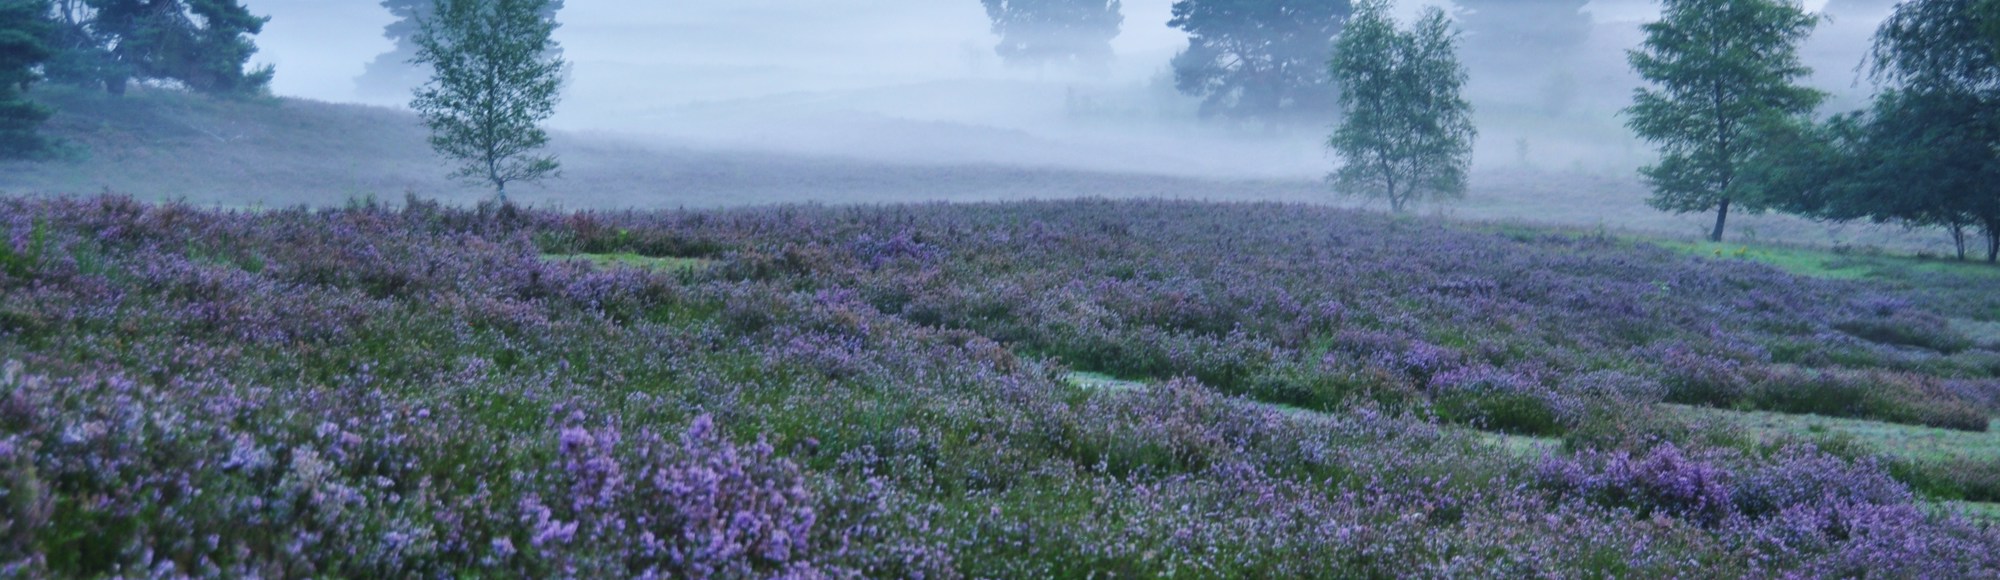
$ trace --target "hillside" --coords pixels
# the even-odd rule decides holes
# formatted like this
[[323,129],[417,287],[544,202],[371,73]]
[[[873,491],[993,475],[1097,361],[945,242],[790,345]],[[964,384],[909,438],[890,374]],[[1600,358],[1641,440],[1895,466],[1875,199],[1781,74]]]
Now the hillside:
[[[781,203],[900,203],[930,201],[986,201],[1091,197],[1300,202],[1352,206],[1358,201],[1332,194],[1317,175],[1259,179],[1140,173],[1094,169],[1090,158],[1067,166],[1002,164],[966,164],[982,151],[1011,151],[1034,146],[1036,136],[1010,134],[1005,145],[990,144],[999,129],[861,116],[817,128],[772,130],[774,135],[816,135],[822,141],[789,153],[750,149],[762,141],[753,133],[701,145],[632,137],[557,132],[555,149],[567,167],[563,179],[515,191],[517,200],[533,206],[580,208],[706,208]],[[0,190],[20,194],[93,194],[109,191],[151,200],[179,199],[200,205],[242,207],[327,206],[367,197],[400,201],[407,193],[464,205],[485,197],[484,190],[444,179],[450,171],[430,152],[413,115],[395,109],[288,99],[243,102],[209,100],[169,91],[142,91],[121,99],[51,87],[36,94],[59,110],[48,132],[73,144],[76,154],[66,161],[43,163],[0,162]],[[1689,239],[1706,232],[1711,215],[1667,215],[1645,206],[1646,189],[1628,173],[1606,175],[1550,168],[1515,167],[1479,171],[1466,200],[1421,210],[1460,220],[1490,220],[1559,225]],[[1782,216],[1734,215],[1734,237],[1750,242],[1945,254],[1944,234],[1864,224],[1823,224]],[[841,139],[871,142],[846,157],[826,156]],[[777,115],[771,122],[824,123],[823,117]],[[747,112],[736,110],[717,124],[744,126]],[[927,156],[898,153],[914,146],[947,152]]]
[[[1668,577],[1984,577],[2000,574],[2000,532],[1978,519],[2000,495],[1989,421],[2000,405],[2000,341],[1973,331],[2000,320],[1985,270],[1926,270],[1900,282],[1803,278],[1752,261],[1706,258],[1613,236],[1516,227],[1477,229],[1307,205],[1108,201],[571,213],[487,206],[224,211],[111,197],[13,198],[0,203],[0,450],[0,567],[29,575],[426,576],[737,577]],[[1966,450],[1940,459],[1854,438],[1907,432]],[[1799,427],[1745,411],[1840,418],[1836,427]]]
[[[276,207],[298,204],[332,205],[367,196],[401,200],[406,193],[469,204],[489,192],[446,179],[449,169],[430,151],[424,131],[412,114],[394,109],[290,99],[218,101],[167,91],[144,91],[121,99],[54,87],[36,94],[59,110],[47,132],[76,146],[76,159],[49,163],[0,163],[0,190],[31,193],[96,193],[107,190],[152,199],[182,199],[201,204]],[[566,165],[562,180],[523,187],[516,197],[523,203],[572,207],[709,207],[788,202],[891,202],[1044,198],[1077,196],[1136,197],[1301,198],[1319,194],[1320,186],[1309,182],[1219,180],[1002,166],[902,164],[743,151],[700,151],[625,138],[558,132],[554,149]]]

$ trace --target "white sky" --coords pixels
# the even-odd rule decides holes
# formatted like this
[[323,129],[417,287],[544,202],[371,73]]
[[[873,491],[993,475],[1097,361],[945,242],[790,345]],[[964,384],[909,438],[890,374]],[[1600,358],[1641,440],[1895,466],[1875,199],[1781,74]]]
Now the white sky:
[[[665,103],[744,98],[767,94],[905,84],[960,77],[990,69],[992,40],[982,8],[975,0],[704,0],[665,2],[646,0],[567,0],[558,37],[574,67],[569,102],[586,106],[616,99],[649,98]],[[273,89],[280,95],[335,101],[354,99],[353,81],[367,62],[390,47],[379,33],[390,17],[374,0],[246,0],[253,12],[274,17],[257,40],[261,49],[254,61],[278,66]],[[1136,82],[1150,78],[1186,42],[1183,33],[1166,27],[1174,0],[1125,0],[1126,25],[1113,47],[1120,56],[1116,78]],[[1600,21],[1640,21],[1658,12],[1654,0],[1596,0],[1590,7]],[[1447,0],[1401,0],[1408,12]],[[1807,7],[1817,9],[1828,0],[1807,0]]]

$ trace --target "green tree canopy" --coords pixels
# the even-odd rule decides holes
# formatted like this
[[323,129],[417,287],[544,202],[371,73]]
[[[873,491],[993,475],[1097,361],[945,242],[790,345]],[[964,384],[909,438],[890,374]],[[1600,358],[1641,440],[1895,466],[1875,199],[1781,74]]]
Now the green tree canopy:
[[1330,65],[1331,75],[1343,88],[1341,95],[1342,123],[1327,143],[1342,162],[1331,178],[1344,192],[1386,200],[1399,214],[1419,200],[1462,198],[1476,129],[1471,120],[1471,107],[1461,94],[1468,75],[1456,57],[1457,32],[1443,10],[1431,7],[1409,30],[1398,30],[1386,0],[1363,0],[1339,41]]
[[38,127],[51,115],[51,111],[27,98],[26,93],[31,85],[39,79],[39,70],[53,53],[45,41],[51,29],[48,19],[51,7],[47,0],[0,0],[0,158],[19,158],[32,156],[46,149],[46,142],[37,132]]
[[1664,0],[1661,20],[1644,25],[1644,46],[1628,53],[1633,68],[1652,86],[1635,90],[1635,103],[1626,110],[1629,128],[1660,149],[1661,160],[1641,170],[1653,190],[1650,206],[1675,213],[1715,212],[1716,220],[1709,239],[1721,241],[1731,206],[1741,202],[1753,210],[1761,209],[1760,200],[1744,195],[1757,187],[1740,179],[1751,159],[1760,153],[1760,129],[1785,127],[1810,114],[1826,98],[1824,93],[1796,84],[1812,72],[1799,61],[1798,46],[1819,22],[1794,0]]
[[564,63],[551,36],[556,26],[543,15],[550,0],[438,0],[433,17],[420,21],[415,62],[434,71],[431,80],[418,90],[412,105],[432,133],[430,141],[435,150],[461,165],[453,177],[491,184],[501,202],[506,200],[506,186],[514,182],[530,182],[556,176],[560,167],[555,157],[541,152],[550,139],[540,124],[552,116],[560,93]]
[[1352,10],[1350,0],[1177,0],[1169,25],[1188,32],[1190,45],[1173,59],[1176,86],[1182,93],[1202,98],[1201,115],[1271,120],[1320,120],[1337,108],[1337,90],[1326,68],[1334,41]]
[[1121,2],[1117,0],[981,0],[992,23],[992,31],[1001,37],[995,52],[1006,62],[1016,66],[1073,65],[1089,71],[1103,72],[1114,56],[1109,42],[1118,36],[1123,20]]
[[1966,224],[1978,224],[1985,233],[1988,261],[2000,260],[2000,111],[2000,27],[2000,3],[1989,0],[1913,0],[1900,4],[1878,30],[1870,59],[1874,78],[1888,86],[1872,110],[1869,135],[1875,139],[1863,153],[1864,164],[1889,177],[1876,182],[1859,204],[1878,214],[1914,214],[1953,230],[1955,239]]
[[258,51],[252,39],[269,19],[253,15],[239,0],[57,0],[53,13],[59,27],[50,37],[57,53],[47,66],[51,79],[74,84],[101,85],[114,94],[122,94],[131,80],[161,80],[177,82],[192,90],[210,94],[248,95],[265,93],[275,73],[271,66],[249,68],[248,61]]

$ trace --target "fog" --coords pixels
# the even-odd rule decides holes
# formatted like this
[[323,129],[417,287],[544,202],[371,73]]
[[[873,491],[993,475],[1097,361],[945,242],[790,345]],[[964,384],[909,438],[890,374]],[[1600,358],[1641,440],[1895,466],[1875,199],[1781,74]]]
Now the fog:
[[[1103,74],[1084,74],[1058,67],[1020,70],[1000,63],[984,9],[974,0],[734,0],[723,2],[568,0],[557,36],[573,69],[555,126],[569,131],[612,134],[695,148],[756,150],[910,163],[1012,165],[1225,177],[1315,177],[1332,165],[1319,143],[1333,123],[1277,126],[1197,120],[1195,100],[1175,93],[1168,62],[1186,43],[1186,35],[1166,26],[1173,0],[1125,0],[1123,31],[1112,43],[1117,58]],[[1587,7],[1594,21],[1585,45],[1550,74],[1474,68],[1470,90],[1483,130],[1475,162],[1483,169],[1528,168],[1625,174],[1648,158],[1648,148],[1632,141],[1617,115],[1638,83],[1626,67],[1624,51],[1640,41],[1639,24],[1657,13],[1657,4],[1644,0],[1597,0]],[[402,98],[357,92],[354,80],[369,61],[392,47],[380,32],[390,17],[371,0],[248,0],[252,10],[274,18],[259,39],[258,61],[278,65],[274,91],[283,96],[400,106]],[[1869,36],[1892,0],[1814,0],[1807,7],[1833,13],[1804,51],[1817,73],[1811,83],[1836,95],[1823,113],[1859,108],[1871,88],[1858,69]],[[1404,2],[1411,14],[1425,3]]]

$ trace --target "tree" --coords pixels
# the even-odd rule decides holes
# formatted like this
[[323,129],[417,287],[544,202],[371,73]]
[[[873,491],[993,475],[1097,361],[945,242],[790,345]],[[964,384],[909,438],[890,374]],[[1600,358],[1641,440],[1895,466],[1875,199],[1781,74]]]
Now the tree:
[[39,77],[38,69],[53,53],[44,42],[49,33],[48,18],[51,7],[46,0],[0,0],[0,158],[20,158],[32,156],[44,150],[47,145],[36,129],[51,116],[51,110],[26,98],[26,92]]
[[996,53],[1009,65],[1039,67],[1050,64],[1069,64],[1100,72],[1106,69],[1113,55],[1110,41],[1118,36],[1123,20],[1120,0],[981,0],[992,23],[992,31],[1001,37]]
[[1891,88],[1876,99],[1872,133],[1881,135],[1880,151],[1871,151],[1874,164],[1900,174],[1882,204],[1897,207],[1920,206],[1930,213],[1949,217],[1941,223],[1962,240],[1965,223],[1977,224],[1985,233],[1988,261],[2000,261],[2000,166],[2000,78],[2000,3],[1989,0],[1912,0],[1900,4],[1878,30],[1870,58],[1873,77]]
[[[356,78],[356,89],[364,96],[392,98],[402,98],[424,83],[432,72],[415,65],[413,61],[418,51],[416,39],[421,30],[420,22],[431,19],[434,12],[435,0],[381,0],[380,5],[395,18],[383,28],[384,37],[394,45],[391,50],[379,55],[366,66],[362,75]],[[559,28],[555,16],[564,6],[564,0],[550,0],[540,13],[543,18]],[[561,56],[557,53],[550,56]]]
[[1327,143],[1343,162],[1331,179],[1347,193],[1385,199],[1398,214],[1416,201],[1463,197],[1476,129],[1471,120],[1471,107],[1461,94],[1468,75],[1456,57],[1457,32],[1443,10],[1430,7],[1408,31],[1398,29],[1386,0],[1363,0],[1342,35],[1330,64],[1331,75],[1343,88],[1340,99],[1343,122]]
[[1641,170],[1654,192],[1648,203],[1658,209],[1677,213],[1716,212],[1710,240],[1721,241],[1732,205],[1743,202],[1749,210],[1760,210],[1759,200],[1742,195],[1755,185],[1738,181],[1750,159],[1759,153],[1759,129],[1784,126],[1811,113],[1827,95],[1795,83],[1812,72],[1799,61],[1798,46],[1819,22],[1794,0],[1664,0],[1661,20],[1644,25],[1646,38],[1641,48],[1627,53],[1633,68],[1653,87],[1636,89],[1634,104],[1626,110],[1629,128],[1661,149],[1661,161]]
[[538,153],[550,140],[540,124],[552,116],[559,97],[564,62],[554,54],[553,22],[541,16],[550,0],[438,0],[434,17],[420,22],[415,62],[434,71],[431,80],[416,92],[412,105],[431,132],[432,148],[462,165],[452,176],[492,185],[499,200],[506,201],[506,186],[512,182],[530,182],[559,175],[559,165],[554,156]]
[[270,19],[251,14],[239,0],[57,0],[54,11],[58,29],[50,36],[57,52],[48,65],[49,77],[64,83],[101,86],[113,94],[122,94],[131,80],[165,80],[177,82],[194,91],[222,95],[252,95],[266,92],[275,72],[271,66],[249,68],[247,62],[258,51],[252,39]]
[[1189,46],[1172,60],[1176,86],[1182,93],[1204,99],[1199,112],[1204,117],[1261,118],[1272,122],[1290,119],[1319,119],[1337,108],[1337,89],[1326,68],[1332,46],[1352,10],[1350,0],[1176,0],[1169,25],[1189,33]]

